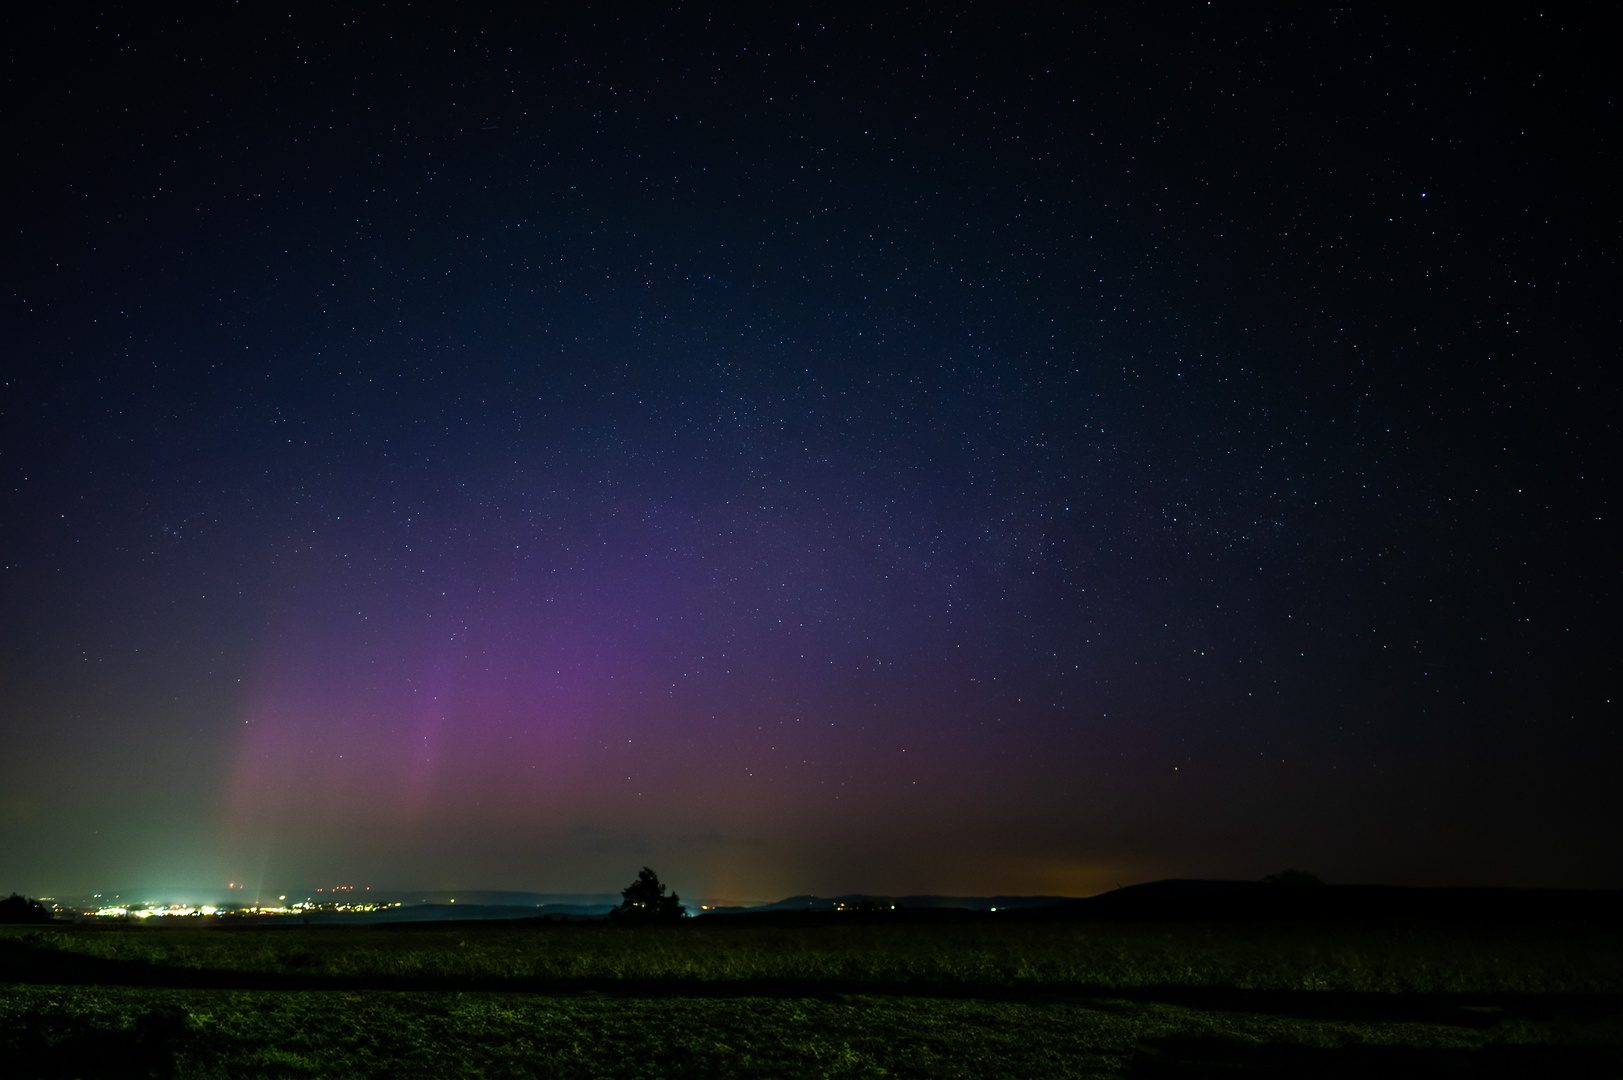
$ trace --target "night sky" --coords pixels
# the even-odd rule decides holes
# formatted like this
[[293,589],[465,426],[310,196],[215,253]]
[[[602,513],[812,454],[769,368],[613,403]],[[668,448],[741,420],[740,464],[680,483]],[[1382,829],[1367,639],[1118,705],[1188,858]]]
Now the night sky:
[[1023,13],[992,5],[846,18],[678,7],[494,16],[393,5],[319,13],[247,4],[178,19],[133,8],[5,15],[3,310],[0,341],[0,892],[358,883],[377,886],[613,892],[647,863],[684,895],[766,900],[800,892],[1087,893],[1166,876],[1254,878],[1294,865],[1341,883],[1623,886],[1616,690],[1619,541],[1611,507],[1617,440],[1617,87],[1609,34],[1569,12],[1442,27],[1405,14],[1234,11],[1227,5]]

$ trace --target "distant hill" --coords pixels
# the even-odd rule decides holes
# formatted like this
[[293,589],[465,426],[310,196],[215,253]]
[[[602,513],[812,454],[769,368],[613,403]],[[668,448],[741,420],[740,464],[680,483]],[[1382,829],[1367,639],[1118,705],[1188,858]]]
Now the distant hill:
[[272,917],[278,921],[300,920],[311,924],[408,923],[416,922],[514,920],[549,918],[581,919],[605,917],[614,904],[557,904],[517,906],[511,905],[459,904],[408,904],[375,912],[329,912],[313,911],[301,916],[284,916]]
[[1524,889],[1471,887],[1433,888],[1369,885],[1284,885],[1244,881],[1173,879],[1125,887],[1089,898],[1063,901],[1028,913],[1036,918],[1154,921],[1321,920],[1505,921],[1509,922],[1614,920],[1623,917],[1623,890]]
[[[830,898],[807,894],[761,904],[689,903],[688,913],[702,918],[789,925],[819,925],[847,920],[949,922],[974,921],[1145,921],[1190,922],[1357,920],[1422,922],[1493,921],[1509,923],[1623,922],[1623,890],[1476,888],[1424,888],[1372,885],[1289,884],[1226,880],[1170,879],[1130,886],[1082,899],[1051,896],[972,896],[847,894]],[[554,894],[481,890],[442,891],[373,890],[364,900],[393,906],[366,912],[318,911],[283,916],[240,916],[253,922],[366,923],[407,923],[455,920],[600,919],[621,902],[619,894]]]
[[1044,896],[955,897],[928,895],[885,897],[859,894],[831,897],[804,895],[750,907],[724,907],[705,912],[710,916],[737,916],[820,923],[845,917],[923,918],[935,922],[944,917],[1022,921],[1230,921],[1327,920],[1561,922],[1623,921],[1623,890],[1587,890],[1483,888],[1424,888],[1371,885],[1281,884],[1245,881],[1171,879],[1126,887],[1084,899]]
[[954,897],[934,895],[880,896],[869,894],[848,894],[837,897],[820,897],[813,895],[801,895],[770,903],[744,908],[721,909],[725,911],[751,911],[755,912],[873,910],[896,908],[908,910],[931,909],[957,909],[973,911],[988,911],[1049,906],[1068,901],[1065,897],[1039,896]]
[[481,890],[425,890],[375,889],[366,897],[377,902],[412,904],[448,904],[530,908],[557,905],[576,907],[616,906],[622,899],[618,893],[600,894],[566,894]]

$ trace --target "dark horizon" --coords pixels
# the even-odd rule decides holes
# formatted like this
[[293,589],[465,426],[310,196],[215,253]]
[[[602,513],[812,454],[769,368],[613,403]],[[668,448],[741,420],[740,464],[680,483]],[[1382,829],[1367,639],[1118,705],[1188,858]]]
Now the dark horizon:
[[1582,12],[1436,27],[1419,13],[1231,11],[1220,7],[1022,12],[967,5],[859,19],[699,12],[511,16],[358,8],[290,16],[232,9],[177,19],[39,9],[9,13],[0,400],[0,891],[86,893],[98,884],[401,880],[524,891],[613,892],[648,864],[687,896],[1088,894],[1168,877],[1255,879],[1297,865],[1335,882],[1608,888],[1623,886],[1616,710],[1615,341],[1615,99],[1606,39]]
[[[1326,883],[1309,873],[1289,870],[1261,881],[1169,879],[1122,886],[1089,896],[953,896],[909,894],[800,895],[767,901],[669,894],[684,918],[737,917],[749,926],[798,927],[841,925],[849,920],[897,925],[1029,922],[1348,923],[1373,926],[1475,923],[1500,927],[1614,925],[1623,911],[1623,889],[1393,886],[1369,883]],[[92,925],[135,923],[156,929],[216,926],[277,928],[298,925],[337,927],[488,925],[537,927],[558,922],[617,921],[624,894],[543,894],[516,892],[385,890],[335,895],[317,890],[290,890],[289,894],[263,903],[241,895],[205,897],[139,892],[116,896],[46,898],[37,918]]]
[[[91,894],[63,894],[28,897],[74,908],[122,906],[132,908],[159,908],[170,905],[206,905],[223,910],[265,909],[307,902],[332,906],[372,905],[409,909],[415,907],[480,910],[578,906],[607,907],[620,904],[622,892],[550,893],[517,890],[374,888],[366,892],[342,893],[316,888],[291,888],[261,896],[233,890],[135,888]],[[1281,883],[1274,879],[1172,878],[1126,883],[1084,896],[1040,894],[955,895],[912,891],[897,893],[804,893],[774,898],[751,898],[698,895],[674,889],[684,906],[694,911],[716,907],[758,910],[773,909],[792,910],[801,900],[822,905],[864,899],[947,907],[1009,902],[1024,906],[1097,899],[1115,894],[1191,895],[1213,891],[1259,888],[1272,892],[1284,889],[1293,895],[1303,888],[1327,889],[1334,892],[1578,895],[1623,897],[1623,888],[1576,889],[1554,886],[1411,886],[1369,882],[1327,882],[1308,872],[1306,883]]]

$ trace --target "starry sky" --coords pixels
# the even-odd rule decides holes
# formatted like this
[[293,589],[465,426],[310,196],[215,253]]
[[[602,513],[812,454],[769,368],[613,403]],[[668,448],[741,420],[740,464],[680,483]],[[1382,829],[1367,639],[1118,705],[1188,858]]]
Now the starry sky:
[[251,883],[612,892],[648,863],[685,895],[769,900],[798,892],[1087,893],[1166,876],[1254,878],[1295,865],[1337,882],[1623,886],[1616,716],[1618,541],[1610,504],[1616,446],[1616,85],[1603,34],[1580,15],[1524,13],[1492,25],[1439,26],[1402,13],[1260,12],[1223,4],[1013,12],[991,3],[850,17],[678,6],[490,14],[395,4],[293,12],[254,2],[178,18],[127,8],[7,13],[0,414],[0,892]]

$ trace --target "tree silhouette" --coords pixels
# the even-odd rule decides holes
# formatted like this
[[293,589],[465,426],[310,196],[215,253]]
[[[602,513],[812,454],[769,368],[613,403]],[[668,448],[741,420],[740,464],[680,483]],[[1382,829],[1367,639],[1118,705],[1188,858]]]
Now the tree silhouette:
[[660,882],[656,873],[646,866],[639,872],[638,879],[622,891],[623,902],[612,912],[617,919],[639,922],[664,922],[684,918],[686,913],[681,904],[679,895],[673,892],[666,896],[666,886]]
[[52,921],[51,911],[38,901],[13,893],[8,897],[0,900],[0,923],[44,923]]

